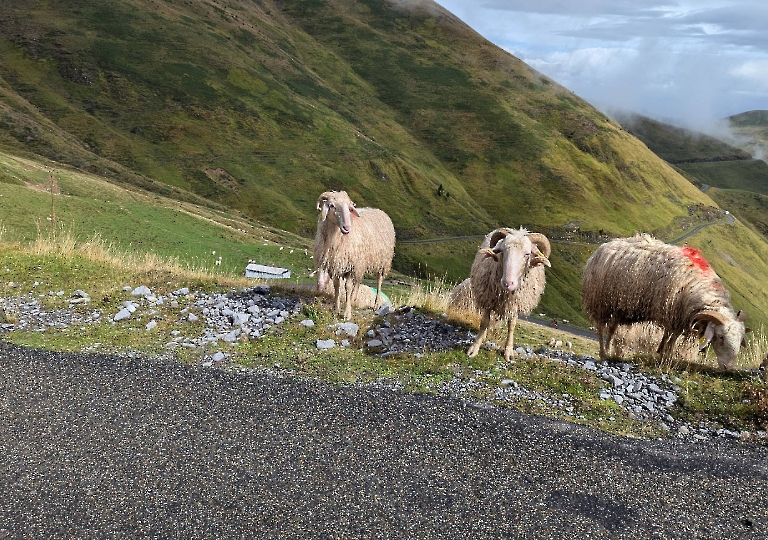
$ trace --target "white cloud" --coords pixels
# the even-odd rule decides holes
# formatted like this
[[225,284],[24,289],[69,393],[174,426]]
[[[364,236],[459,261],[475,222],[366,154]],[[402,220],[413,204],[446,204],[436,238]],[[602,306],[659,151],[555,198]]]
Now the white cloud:
[[[743,78],[747,84],[754,83],[761,85],[763,91],[762,93],[765,97],[765,92],[768,91],[768,59],[762,60],[754,60],[745,62],[732,70],[733,75]],[[768,109],[768,104],[766,106]]]
[[713,123],[715,119],[753,109],[768,109],[768,8],[764,0],[521,0],[439,0],[441,4],[491,41],[511,52],[536,69],[598,106],[631,109],[659,119],[676,120],[692,127]]

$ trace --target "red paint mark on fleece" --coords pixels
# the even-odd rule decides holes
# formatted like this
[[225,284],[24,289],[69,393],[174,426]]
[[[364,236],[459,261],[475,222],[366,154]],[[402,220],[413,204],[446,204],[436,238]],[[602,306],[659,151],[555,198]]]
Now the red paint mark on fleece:
[[690,260],[694,266],[698,267],[701,271],[705,272],[711,269],[710,265],[706,259],[701,255],[701,251],[691,247],[683,247],[682,250],[682,254]]

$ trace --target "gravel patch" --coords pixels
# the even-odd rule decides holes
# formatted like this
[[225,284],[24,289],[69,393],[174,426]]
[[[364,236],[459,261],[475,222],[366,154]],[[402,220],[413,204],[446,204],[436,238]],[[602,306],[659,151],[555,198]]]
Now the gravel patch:
[[[302,301],[273,294],[267,285],[227,293],[205,294],[182,288],[165,295],[155,295],[148,286],[123,288],[130,296],[115,313],[108,315],[97,309],[82,309],[89,300],[87,293],[77,289],[70,297],[69,309],[45,310],[33,294],[0,299],[3,330],[24,329],[35,331],[109,321],[117,325],[144,312],[151,320],[145,324],[146,331],[152,331],[157,324],[153,316],[163,304],[177,309],[182,301],[186,306],[178,311],[178,326],[203,322],[203,329],[198,336],[182,336],[180,331],[173,331],[165,347],[169,352],[168,359],[180,347],[204,351],[201,365],[227,367],[238,360],[232,355],[210,350],[246,339],[259,339],[272,328],[287,324],[314,326],[312,319],[301,319]],[[609,384],[600,393],[601,399],[612,400],[626,410],[630,417],[643,422],[652,422],[679,438],[701,440],[713,437],[733,438],[766,437],[765,432],[741,433],[702,423],[696,426],[677,421],[670,413],[679,397],[680,387],[665,374],[658,377],[642,374],[634,364],[626,362],[613,363],[601,362],[590,356],[580,356],[565,350],[542,348],[535,350],[518,346],[515,352],[518,358],[552,360],[594,373]],[[376,312],[381,315],[372,327],[360,329],[356,323],[342,322],[329,327],[339,339],[317,340],[311,345],[319,350],[353,346],[348,338],[362,336],[362,347],[369,353],[384,357],[396,354],[414,354],[417,358],[425,353],[464,348],[476,338],[475,333],[421,313],[411,305],[396,309],[386,306]],[[474,401],[477,394],[490,395],[494,405],[511,405],[522,400],[538,403],[544,408],[559,410],[563,416],[579,419],[573,396],[532,391],[511,378],[501,380],[491,371],[472,370],[428,388],[439,395]],[[403,389],[400,381],[382,380],[367,385],[399,391]],[[278,368],[268,370],[273,375],[294,376]],[[486,341],[485,348],[500,349],[495,343]],[[129,351],[118,354],[136,357],[139,353]],[[64,291],[51,291],[49,295],[64,296]],[[96,343],[88,350],[95,350],[101,345]],[[476,406],[493,407],[488,402]]]

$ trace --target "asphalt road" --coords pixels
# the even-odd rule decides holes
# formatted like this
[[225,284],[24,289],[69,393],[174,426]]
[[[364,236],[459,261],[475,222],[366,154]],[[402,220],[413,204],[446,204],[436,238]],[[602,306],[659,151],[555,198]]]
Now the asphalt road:
[[581,538],[766,538],[768,527],[768,449],[726,440],[691,443],[629,439],[503,409],[488,409],[445,398],[407,395],[387,390],[349,388],[137,359],[38,352],[0,344],[0,538]]

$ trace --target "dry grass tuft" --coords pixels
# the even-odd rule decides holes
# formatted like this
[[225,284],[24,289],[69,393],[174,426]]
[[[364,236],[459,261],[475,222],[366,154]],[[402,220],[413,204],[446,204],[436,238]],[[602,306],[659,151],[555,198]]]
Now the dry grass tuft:
[[765,329],[762,327],[747,335],[747,347],[741,349],[739,356],[736,363],[736,367],[742,369],[751,369],[759,367],[762,365],[768,370],[768,335],[766,335]]
[[434,312],[443,313],[448,311],[450,306],[450,292],[454,287],[441,278],[436,278],[434,282],[429,282],[426,286],[421,283],[419,283],[409,289],[408,293],[401,298],[397,299],[396,303],[413,306],[429,311]]
[[[161,256],[150,252],[123,252],[118,250],[104,240],[98,233],[86,241],[79,241],[71,231],[62,229],[50,234],[39,234],[36,240],[27,245],[13,245],[20,251],[40,256],[51,255],[66,257],[80,256],[89,261],[140,275],[152,275],[161,272],[176,276],[181,279],[198,280],[221,280],[223,276],[203,268],[181,263],[178,258]],[[231,277],[226,279],[233,284],[253,285],[255,281],[244,278]],[[0,242],[4,231],[0,229]]]

